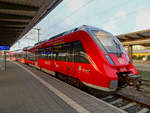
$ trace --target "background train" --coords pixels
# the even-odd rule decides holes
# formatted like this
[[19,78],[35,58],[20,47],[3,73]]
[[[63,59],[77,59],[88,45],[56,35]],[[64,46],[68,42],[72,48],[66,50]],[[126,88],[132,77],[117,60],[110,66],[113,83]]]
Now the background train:
[[13,52],[10,54],[8,54],[8,58],[17,60],[24,63],[31,65],[59,78],[65,81],[78,87],[85,86],[94,90],[99,90],[107,92],[111,92],[115,91],[119,88],[129,85],[139,87],[139,80],[140,76],[139,76],[137,71],[133,65],[128,55],[121,44],[117,38],[110,33],[105,31],[98,28],[85,25],[71,30],[70,30],[52,37],[47,40],[37,43],[32,47],[25,47],[22,51],[18,52]]

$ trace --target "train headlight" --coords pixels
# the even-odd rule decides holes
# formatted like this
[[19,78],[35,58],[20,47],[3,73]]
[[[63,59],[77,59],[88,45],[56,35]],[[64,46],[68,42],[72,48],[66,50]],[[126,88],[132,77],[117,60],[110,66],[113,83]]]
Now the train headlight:
[[129,63],[130,63],[130,60],[128,55],[126,53],[125,55],[126,57]]
[[112,59],[111,59],[109,55],[106,54],[105,56],[109,62],[110,64],[114,65],[115,64]]
[[118,87],[118,81],[116,80],[111,80],[110,83],[109,88],[112,89],[117,89]]

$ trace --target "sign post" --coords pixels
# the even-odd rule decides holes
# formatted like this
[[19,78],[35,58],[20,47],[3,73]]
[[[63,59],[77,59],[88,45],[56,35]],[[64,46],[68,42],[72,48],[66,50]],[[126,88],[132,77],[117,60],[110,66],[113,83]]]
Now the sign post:
[[0,51],[0,70],[5,70],[6,69],[5,66],[6,68],[6,63],[5,52],[4,51]]
[[5,50],[9,50],[9,46],[0,46],[0,70],[6,70],[6,59]]

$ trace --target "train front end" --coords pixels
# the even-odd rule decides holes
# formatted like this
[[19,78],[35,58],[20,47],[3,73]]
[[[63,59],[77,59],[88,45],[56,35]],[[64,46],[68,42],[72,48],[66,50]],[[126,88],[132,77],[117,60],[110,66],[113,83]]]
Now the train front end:
[[101,65],[102,65],[99,69],[101,69],[103,65],[103,75],[103,76],[109,79],[109,83],[107,86],[110,91],[116,90],[127,86],[135,86],[138,90],[141,84],[140,77],[140,76],[137,71],[133,65],[131,60],[118,39],[110,33],[102,30],[94,29],[96,30],[90,30],[92,36],[102,52],[101,51],[101,56],[99,56],[103,59],[103,63],[102,61],[98,64]]

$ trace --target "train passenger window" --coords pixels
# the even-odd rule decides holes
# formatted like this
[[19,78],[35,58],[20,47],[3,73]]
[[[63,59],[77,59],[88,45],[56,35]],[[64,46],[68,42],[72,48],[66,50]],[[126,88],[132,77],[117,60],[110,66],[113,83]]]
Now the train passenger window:
[[90,63],[87,55],[85,50],[80,41],[76,41],[76,42],[67,43],[51,47],[39,49],[38,52],[38,58],[44,59],[48,59],[60,61],[75,62],[86,63]]
[[67,45],[66,43],[67,53],[67,61],[70,62],[74,62],[73,47],[73,44],[72,43],[68,43]]
[[51,61],[52,57],[52,48],[50,47],[49,46],[46,50],[47,55],[47,59],[50,59]]
[[90,63],[86,52],[83,46],[80,41],[78,41],[74,43],[74,50],[75,62],[86,63]]
[[66,61],[67,53],[67,49],[65,45],[63,44],[62,44],[59,52],[58,55],[60,61]]
[[31,61],[35,61],[35,54],[30,52],[28,52],[27,55],[27,59]]
[[58,54],[60,51],[60,46],[56,46],[54,47],[53,48],[53,54],[54,60],[59,60],[59,58]]
[[49,57],[51,53],[50,48],[44,48],[44,59],[49,59]]

